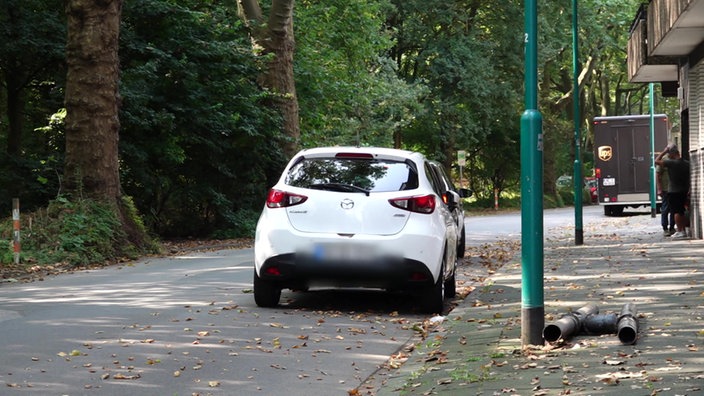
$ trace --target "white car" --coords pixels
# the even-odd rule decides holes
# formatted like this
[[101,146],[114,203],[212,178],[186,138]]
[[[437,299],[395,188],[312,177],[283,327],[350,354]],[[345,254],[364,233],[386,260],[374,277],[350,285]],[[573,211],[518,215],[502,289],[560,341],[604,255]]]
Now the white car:
[[459,252],[464,253],[464,216],[461,206],[461,198],[471,195],[468,189],[455,190],[441,166],[419,153],[395,149],[359,147],[327,147],[300,151],[291,159],[278,182],[270,190],[256,228],[255,243],[254,296],[256,304],[263,307],[273,307],[278,305],[282,289],[307,290],[312,287],[361,287],[410,292],[420,296],[420,308],[429,313],[442,313],[444,298],[456,295],[455,268]]

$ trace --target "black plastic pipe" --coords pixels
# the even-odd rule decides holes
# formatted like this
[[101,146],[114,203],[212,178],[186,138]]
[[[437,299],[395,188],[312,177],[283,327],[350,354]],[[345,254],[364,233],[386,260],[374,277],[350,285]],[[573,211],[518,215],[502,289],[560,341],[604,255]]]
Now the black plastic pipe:
[[582,330],[587,334],[597,335],[606,334],[613,334],[617,332],[617,327],[619,316],[615,313],[611,313],[609,314],[595,314],[587,316],[582,322]]
[[617,321],[617,332],[619,340],[624,344],[629,345],[635,344],[637,339],[638,329],[636,314],[636,305],[633,303],[627,303],[622,309]]
[[588,316],[598,314],[598,307],[593,304],[589,304],[573,312],[565,315],[555,322],[546,326],[543,331],[543,338],[549,342],[554,342],[563,339],[568,339],[574,334],[580,331],[582,327],[582,323]]

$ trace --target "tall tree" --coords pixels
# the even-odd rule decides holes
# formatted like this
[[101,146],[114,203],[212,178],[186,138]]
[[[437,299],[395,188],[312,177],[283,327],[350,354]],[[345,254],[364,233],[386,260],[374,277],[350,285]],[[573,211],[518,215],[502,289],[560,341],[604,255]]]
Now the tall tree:
[[299,110],[295,86],[293,66],[293,58],[295,47],[293,24],[293,18],[294,0],[273,0],[269,12],[269,18],[264,18],[261,6],[257,0],[237,0],[238,8],[241,16],[250,29],[250,33],[255,51],[260,52],[262,56],[270,56],[260,78],[260,84],[271,92],[273,105],[280,109],[283,119],[283,131],[286,138],[283,144],[284,155],[291,157],[298,149],[300,137]]
[[66,86],[66,134],[65,187],[72,192],[80,192],[97,199],[117,203],[120,194],[118,155],[119,121],[118,115],[119,101],[118,85],[119,77],[118,44],[122,0],[97,1],[91,0],[68,0],[66,7],[68,36],[66,49],[68,66]]
[[119,74],[118,45],[122,0],[68,0],[66,4],[67,26],[67,45],[66,50],[67,66],[66,97],[65,101],[67,113],[65,122],[66,136],[64,179],[66,189],[75,197],[87,197],[106,204],[114,209],[129,240],[140,246],[145,236],[128,213],[123,203],[120,184],[118,155],[119,125],[118,111],[120,98],[118,90]]

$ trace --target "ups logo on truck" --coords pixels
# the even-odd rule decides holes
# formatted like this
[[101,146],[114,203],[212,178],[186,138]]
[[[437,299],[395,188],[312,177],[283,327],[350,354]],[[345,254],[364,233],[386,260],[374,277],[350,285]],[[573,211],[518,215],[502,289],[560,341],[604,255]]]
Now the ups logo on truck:
[[605,161],[609,161],[612,157],[612,147],[610,146],[601,146],[599,147],[598,148],[598,155],[599,159]]

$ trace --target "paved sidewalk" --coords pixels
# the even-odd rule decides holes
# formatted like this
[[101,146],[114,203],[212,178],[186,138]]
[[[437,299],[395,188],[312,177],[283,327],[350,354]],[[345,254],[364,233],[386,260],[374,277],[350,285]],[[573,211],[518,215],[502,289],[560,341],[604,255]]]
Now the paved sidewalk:
[[623,345],[615,334],[591,335],[578,334],[562,343],[523,350],[520,339],[521,287],[520,256],[506,264],[469,295],[410,355],[408,359],[386,382],[376,395],[611,395],[704,395],[704,240],[669,240],[663,237],[657,222],[649,214],[610,218],[584,229],[584,245],[575,247],[572,226],[552,230],[545,235],[544,276],[546,325],[588,304],[596,304],[600,314],[618,313],[626,303],[634,303],[638,314],[638,337],[635,345]]

